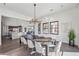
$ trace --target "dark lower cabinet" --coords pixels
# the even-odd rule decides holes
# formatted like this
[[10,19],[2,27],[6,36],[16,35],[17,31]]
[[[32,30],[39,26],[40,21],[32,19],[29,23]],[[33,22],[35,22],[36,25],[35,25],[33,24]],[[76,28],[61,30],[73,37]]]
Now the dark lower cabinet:
[[74,40],[73,40],[69,40],[69,46],[73,46],[74,48],[75,42]]

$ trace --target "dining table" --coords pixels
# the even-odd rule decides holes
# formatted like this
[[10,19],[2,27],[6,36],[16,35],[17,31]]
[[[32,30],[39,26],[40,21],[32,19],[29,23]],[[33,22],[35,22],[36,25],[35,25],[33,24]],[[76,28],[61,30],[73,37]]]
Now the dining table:
[[[32,41],[40,42],[42,46],[43,45],[45,48],[45,56],[48,56],[48,44],[46,44],[50,42],[55,45],[56,44],[56,40],[55,39],[45,38],[41,38],[39,39],[33,39]],[[21,44],[21,38],[19,42],[20,42],[20,46]],[[27,40],[26,37],[25,39]]]

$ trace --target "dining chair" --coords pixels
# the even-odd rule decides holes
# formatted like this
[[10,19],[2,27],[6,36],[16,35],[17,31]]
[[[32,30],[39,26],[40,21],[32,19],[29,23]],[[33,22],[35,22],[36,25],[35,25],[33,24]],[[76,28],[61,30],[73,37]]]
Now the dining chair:
[[27,42],[25,38],[23,37],[21,37],[21,43],[22,43],[26,46],[27,46]]
[[54,39],[52,40],[50,40],[52,41],[48,43],[48,47],[50,48],[54,48],[56,43],[56,40]]
[[48,44],[48,48],[54,48],[55,46],[55,45],[51,43],[53,42],[49,42]]
[[[62,43],[62,41],[59,41],[58,44],[57,43],[54,49],[54,52],[49,52],[48,50],[48,55],[51,56],[61,56],[63,52],[61,51],[60,51]],[[49,51],[49,46],[48,49]]]
[[30,48],[31,50],[32,48],[32,52],[29,54],[31,55],[35,53],[37,51],[33,51],[33,50],[35,47],[32,40],[27,39],[28,45],[28,53]]
[[45,48],[43,48],[40,42],[36,42],[35,40],[35,44],[36,52],[40,54],[42,55],[40,56],[45,56]]

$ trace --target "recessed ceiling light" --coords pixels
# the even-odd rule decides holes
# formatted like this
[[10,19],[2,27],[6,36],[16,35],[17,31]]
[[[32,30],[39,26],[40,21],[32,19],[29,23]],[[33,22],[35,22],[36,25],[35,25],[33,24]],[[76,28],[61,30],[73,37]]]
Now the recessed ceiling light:
[[55,9],[50,9],[50,11],[53,11]]
[[63,8],[64,6],[65,5],[61,5],[59,6]]
[[6,6],[6,3],[3,3],[4,6]]

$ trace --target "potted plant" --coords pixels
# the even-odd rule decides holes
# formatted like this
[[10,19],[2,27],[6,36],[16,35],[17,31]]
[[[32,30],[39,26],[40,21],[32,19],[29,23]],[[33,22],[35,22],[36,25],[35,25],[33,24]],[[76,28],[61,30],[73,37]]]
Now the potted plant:
[[74,40],[76,37],[75,33],[73,29],[72,28],[69,32],[69,36],[68,34],[69,40],[69,45],[73,45],[74,47],[74,41],[76,40]]

